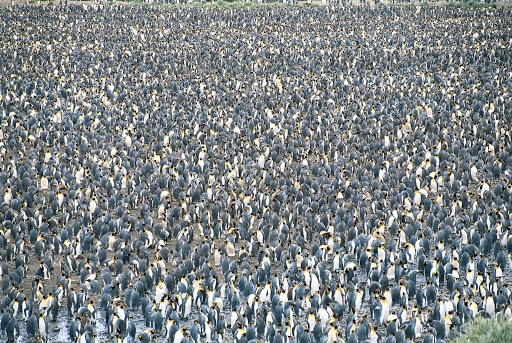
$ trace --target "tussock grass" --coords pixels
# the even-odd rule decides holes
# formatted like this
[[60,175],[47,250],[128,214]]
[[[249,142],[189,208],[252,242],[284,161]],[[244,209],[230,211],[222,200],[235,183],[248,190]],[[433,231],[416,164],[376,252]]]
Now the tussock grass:
[[496,318],[491,319],[485,318],[479,318],[475,323],[467,325],[460,337],[454,340],[454,343],[508,343],[512,342],[512,322],[503,316],[499,316]]

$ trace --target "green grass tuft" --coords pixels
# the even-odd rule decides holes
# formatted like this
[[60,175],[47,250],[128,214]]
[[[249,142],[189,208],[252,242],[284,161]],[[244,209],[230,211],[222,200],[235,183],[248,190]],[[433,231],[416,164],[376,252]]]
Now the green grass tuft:
[[454,343],[510,343],[512,340],[512,322],[501,316],[493,319],[488,319],[480,318],[475,323],[467,325],[459,338],[455,339]]

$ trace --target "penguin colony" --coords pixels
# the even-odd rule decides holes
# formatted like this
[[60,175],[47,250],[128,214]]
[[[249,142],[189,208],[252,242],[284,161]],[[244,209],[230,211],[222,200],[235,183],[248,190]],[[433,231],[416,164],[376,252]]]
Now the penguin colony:
[[0,89],[0,159],[1,340],[31,342],[269,342],[273,343],[366,342],[447,342],[477,317],[512,316],[511,253],[512,170],[511,111],[512,14],[510,9],[378,8],[283,8],[215,10],[82,6],[1,8]]

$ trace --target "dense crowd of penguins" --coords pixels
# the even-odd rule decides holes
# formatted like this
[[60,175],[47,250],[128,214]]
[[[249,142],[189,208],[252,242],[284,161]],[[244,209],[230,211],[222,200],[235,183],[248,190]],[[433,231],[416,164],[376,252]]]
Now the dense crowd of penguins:
[[379,8],[280,8],[221,10],[82,5],[0,8],[0,113],[1,339],[39,342],[56,341],[56,328],[65,321],[64,342],[269,342],[273,343],[378,342],[445,342],[479,317],[512,316],[511,254],[512,250],[512,146],[511,142],[512,16],[511,9]]

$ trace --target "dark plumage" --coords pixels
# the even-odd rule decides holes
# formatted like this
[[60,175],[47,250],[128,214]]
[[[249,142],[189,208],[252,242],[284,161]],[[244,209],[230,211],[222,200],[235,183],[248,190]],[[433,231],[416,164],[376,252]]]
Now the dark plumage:
[[373,341],[402,342],[424,338],[427,343],[451,338],[480,312],[489,315],[510,310],[511,199],[512,156],[510,82],[510,8],[487,8],[477,16],[467,7],[454,11],[436,7],[348,7],[326,6],[215,10],[145,6],[64,5],[60,6],[18,6],[0,9],[4,36],[0,58],[0,271],[3,291],[1,328],[9,341],[19,334],[50,341],[60,339],[59,322],[68,316],[70,341],[86,341],[118,339],[180,343],[193,341],[276,342]]

